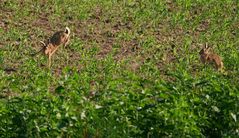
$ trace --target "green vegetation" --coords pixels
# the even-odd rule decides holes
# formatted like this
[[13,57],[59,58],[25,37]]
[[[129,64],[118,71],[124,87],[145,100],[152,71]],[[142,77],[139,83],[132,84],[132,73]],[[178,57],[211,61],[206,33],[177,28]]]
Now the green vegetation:
[[[0,92],[0,137],[12,137],[107,137],[111,138],[120,137],[220,137],[239,137],[239,30],[239,3],[234,0],[221,1],[215,0],[146,0],[142,1],[130,0],[72,0],[32,1],[2,0],[0,6]],[[30,55],[41,48],[39,41],[45,39],[58,30],[64,29],[67,25],[72,31],[70,45],[66,48],[60,48],[53,57],[51,70],[47,68],[47,57],[40,55],[34,57]],[[222,57],[225,67],[225,73],[218,72],[210,65],[204,65],[200,62],[198,52],[206,42]]]

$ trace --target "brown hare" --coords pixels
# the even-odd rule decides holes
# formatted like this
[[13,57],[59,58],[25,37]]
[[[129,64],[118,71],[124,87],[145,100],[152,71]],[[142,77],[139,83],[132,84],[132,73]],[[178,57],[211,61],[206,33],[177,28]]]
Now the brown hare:
[[35,54],[33,55],[36,55],[41,52],[45,52],[43,53],[48,56],[48,65],[50,68],[51,64],[51,59],[52,55],[56,52],[60,45],[64,45],[65,48],[67,44],[68,46],[70,34],[70,30],[67,26],[64,31],[59,31],[53,34],[54,35],[50,37],[47,41],[48,42],[39,41],[43,44],[43,48]]
[[210,52],[211,50],[211,48],[206,44],[204,48],[203,47],[199,53],[201,61],[205,64],[206,63],[211,63],[215,65],[213,66],[215,66],[217,70],[221,70],[222,72],[223,66],[224,68],[223,63],[220,56],[216,54]]

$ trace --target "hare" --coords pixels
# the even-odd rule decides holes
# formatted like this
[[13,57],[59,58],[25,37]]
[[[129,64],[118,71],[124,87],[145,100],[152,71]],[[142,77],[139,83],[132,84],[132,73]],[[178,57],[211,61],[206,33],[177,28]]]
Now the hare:
[[222,70],[224,66],[223,67],[223,63],[220,56],[216,54],[210,52],[211,50],[211,48],[206,44],[204,48],[201,49],[199,53],[201,61],[205,64],[206,63],[213,63],[215,66],[217,70]]
[[52,55],[56,52],[59,47],[59,46],[63,44],[65,48],[69,43],[70,31],[70,30],[67,26],[64,31],[59,31],[53,34],[54,35],[49,38],[49,40],[48,38],[46,43],[42,41],[39,41],[43,44],[43,48],[41,50],[34,54],[35,55],[36,55],[41,52],[45,52],[43,53],[48,56],[48,67],[52,66],[51,65],[51,59]]

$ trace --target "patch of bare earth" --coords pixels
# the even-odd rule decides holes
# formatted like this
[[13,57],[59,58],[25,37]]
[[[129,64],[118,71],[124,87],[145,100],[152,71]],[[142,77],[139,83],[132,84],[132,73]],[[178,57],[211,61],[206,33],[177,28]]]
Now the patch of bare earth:
[[117,34],[123,30],[129,31],[131,28],[129,24],[127,23],[123,23],[119,18],[115,17],[114,19],[110,18],[106,18],[103,11],[99,8],[100,7],[96,8],[92,15],[89,19],[85,21],[79,22],[76,31],[76,36],[78,37],[87,43],[95,41],[100,48],[100,49],[97,55],[96,54],[96,58],[101,59],[105,58],[108,54],[112,52],[113,46],[120,43],[120,47],[114,56],[115,60],[119,60],[126,56],[134,51],[134,49],[137,44],[138,43],[134,40],[130,41],[120,40],[117,38]]

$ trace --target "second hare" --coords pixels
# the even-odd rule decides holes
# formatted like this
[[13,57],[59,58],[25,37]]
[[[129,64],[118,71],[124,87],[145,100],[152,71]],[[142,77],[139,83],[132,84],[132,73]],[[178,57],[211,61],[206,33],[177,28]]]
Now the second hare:
[[206,63],[211,63],[215,65],[213,66],[215,66],[217,70],[222,70],[224,66],[223,67],[223,63],[222,60],[220,56],[214,53],[211,53],[211,48],[206,44],[204,48],[201,49],[199,53],[201,61],[205,64]]

